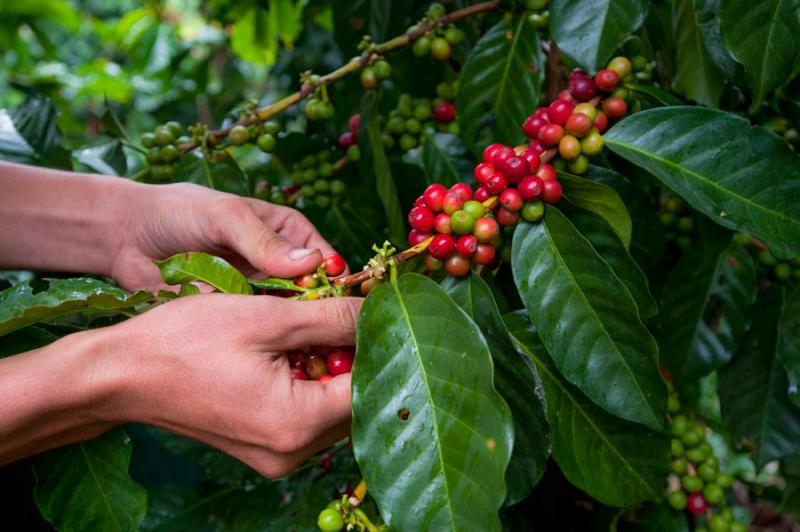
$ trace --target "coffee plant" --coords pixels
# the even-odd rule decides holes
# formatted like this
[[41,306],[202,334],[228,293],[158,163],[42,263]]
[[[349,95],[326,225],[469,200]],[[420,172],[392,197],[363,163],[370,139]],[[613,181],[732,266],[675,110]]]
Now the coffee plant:
[[494,0],[485,2],[408,0],[225,2],[56,1],[2,5],[0,158],[33,165],[111,175],[146,183],[191,183],[300,209],[341,253],[327,256],[315,271],[297,278],[248,278],[225,259],[191,250],[156,262],[171,292],[124,291],[110,279],[5,271],[0,299],[0,356],[12,356],[81,329],[106,326],[202,291],[311,300],[354,294],[364,296],[355,345],[286,352],[293,378],[322,382],[352,371],[352,435],[281,478],[271,481],[212,447],[155,428],[133,423],[0,469],[0,482],[11,487],[4,510],[25,529],[94,530],[608,530],[689,531],[797,530],[800,513],[800,134],[800,3],[794,0],[660,0]]

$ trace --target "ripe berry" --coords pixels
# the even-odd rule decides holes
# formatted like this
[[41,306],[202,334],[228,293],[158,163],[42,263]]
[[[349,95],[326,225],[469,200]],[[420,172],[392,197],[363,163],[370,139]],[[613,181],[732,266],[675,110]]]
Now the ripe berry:
[[459,195],[452,192],[448,192],[444,197],[442,203],[442,210],[446,213],[451,215],[460,209],[464,202],[464,199]]
[[432,233],[422,232],[415,229],[412,229],[408,234],[408,242],[411,247],[415,246],[423,242],[432,236]]
[[348,131],[341,134],[338,140],[339,147],[343,150],[347,150],[348,148],[356,143],[356,136],[352,132]]
[[[233,127],[230,131],[229,136],[230,142],[234,145],[241,145],[245,143],[249,140],[249,134],[248,129],[242,125],[238,125]],[[156,136],[157,143],[159,139],[157,131]]]
[[328,355],[327,360],[327,368],[330,375],[335,376],[351,372],[354,360],[353,354],[349,352],[341,350],[335,350]]
[[352,115],[348,121],[348,127],[351,133],[352,133],[356,136],[360,127],[361,115],[359,114]]
[[538,155],[529,149],[526,149],[517,156],[523,159],[527,162],[531,172],[535,172],[538,168],[540,163],[540,159]]
[[496,213],[496,217],[499,224],[503,226],[508,226],[515,225],[518,221],[520,216],[518,212],[514,212],[509,210],[504,207],[500,207]]
[[479,265],[490,265],[494,260],[496,255],[496,251],[495,247],[490,244],[486,243],[481,243],[477,245],[477,249],[475,254],[473,258],[473,262]]
[[421,195],[417,198],[416,199],[413,204],[412,207],[427,207],[427,203],[425,201],[424,193],[423,195]]
[[455,211],[451,216],[451,227],[453,232],[457,234],[468,234],[472,232],[475,224],[475,218],[463,210]]
[[701,515],[705,513],[708,509],[708,505],[705,499],[702,494],[698,493],[693,493],[688,496],[686,508],[693,515]]
[[566,121],[565,128],[568,133],[577,137],[583,137],[593,128],[593,120],[587,115],[583,113],[573,113]]
[[599,131],[597,132],[603,133],[607,129],[608,125],[608,118],[606,114],[602,111],[598,111],[596,117],[594,121],[594,127]]
[[491,197],[491,195],[487,189],[483,186],[480,186],[475,192],[474,199],[482,203]]
[[473,192],[470,186],[465,183],[455,183],[450,189],[450,193],[460,197],[465,201],[471,200],[473,196]]
[[542,193],[544,189],[544,182],[537,176],[528,176],[521,181],[516,189],[519,193],[522,200],[527,201],[537,200],[541,198]]
[[564,135],[564,130],[560,125],[554,124],[548,124],[539,130],[538,138],[547,146],[556,146]]
[[456,277],[462,277],[467,275],[470,270],[470,264],[469,260],[459,255],[452,255],[445,263],[445,271],[449,274]]
[[294,283],[298,286],[303,288],[310,289],[317,288],[319,284],[319,280],[317,278],[314,274],[307,274],[299,277],[295,279]]
[[317,524],[322,532],[338,532],[344,528],[344,521],[340,513],[334,509],[326,508],[318,515]]
[[537,138],[538,133],[540,129],[544,126],[549,123],[546,119],[532,115],[524,121],[523,126],[523,131],[525,135],[529,138],[533,139]]
[[539,168],[536,174],[539,178],[545,181],[557,178],[557,174],[555,169],[551,165],[546,163],[542,163]]
[[491,175],[495,173],[495,167],[490,163],[483,162],[475,166],[473,173],[475,178],[478,183],[484,184]]
[[477,239],[474,235],[468,234],[459,238],[456,244],[456,250],[459,255],[466,258],[471,258],[476,252],[478,243]]
[[545,146],[540,140],[536,139],[531,141],[529,145],[528,150],[532,152],[537,155],[540,155],[546,151]]
[[443,213],[439,213],[436,217],[434,223],[434,230],[438,233],[446,234],[450,234],[452,231],[450,223],[450,215]]
[[550,120],[549,111],[547,107],[540,107],[534,112],[534,116],[544,119],[544,120],[549,122]]
[[607,69],[614,71],[618,75],[620,79],[625,77],[631,72],[632,66],[630,61],[625,57],[620,56],[612,59],[608,64]]
[[495,195],[499,194],[508,187],[508,181],[504,175],[498,172],[496,172],[486,180],[485,187],[490,194]]
[[603,91],[610,92],[615,89],[619,82],[619,75],[613,70],[606,69],[598,71],[594,78],[595,83],[598,88]]
[[562,187],[560,183],[555,179],[544,180],[544,186],[542,194],[542,200],[547,203],[555,203],[559,201],[561,197],[562,193]]
[[311,354],[306,357],[305,370],[306,374],[312,379],[317,379],[328,372],[326,362],[322,356],[314,354]]
[[428,250],[431,256],[437,259],[444,260],[454,253],[456,244],[455,240],[450,234],[437,234],[433,239],[429,245]]
[[502,168],[506,160],[510,158],[515,156],[514,150],[507,146],[503,146],[495,151],[492,158],[492,162],[495,168]]
[[512,212],[518,212],[522,207],[523,203],[523,199],[519,190],[514,188],[510,188],[503,191],[500,196],[500,203],[503,207]]
[[481,202],[475,200],[471,200],[464,203],[462,207],[462,210],[467,213],[475,219],[479,218],[484,215],[484,208]]
[[570,102],[574,104],[576,103],[576,101],[573,95],[567,90],[563,90],[559,92],[557,96],[557,100],[560,100]]
[[627,103],[622,98],[612,97],[605,99],[602,103],[603,112],[611,120],[619,119],[625,115],[627,111]]
[[365,297],[380,284],[380,280],[376,278],[371,278],[362,282],[359,287],[359,291],[362,297]]
[[570,75],[568,82],[569,90],[578,102],[584,102],[589,100],[595,96],[596,92],[596,87],[594,81],[589,76],[584,73],[580,72],[580,74],[575,76]]
[[569,160],[575,159],[581,152],[581,144],[576,137],[569,135],[565,135],[559,143],[559,153],[564,159]]
[[439,37],[434,39],[431,43],[431,55],[435,60],[445,61],[449,59],[451,55],[451,46],[449,42],[443,38]]
[[551,103],[548,109],[551,122],[563,126],[571,115],[575,106],[575,104],[571,102],[563,100],[556,100]]
[[435,216],[433,212],[430,208],[420,206],[412,208],[408,216],[408,220],[413,229],[427,233],[433,230]]
[[456,118],[456,109],[454,105],[450,102],[444,101],[446,102],[441,102],[434,107],[433,112],[433,116],[436,121],[443,123],[448,123],[453,122]]
[[436,183],[429,186],[425,191],[423,195],[426,205],[435,212],[438,212],[442,210],[442,204],[444,197],[448,192],[447,187],[438,183]]
[[526,202],[521,211],[521,215],[524,220],[530,222],[537,222],[543,217],[545,209],[544,204],[542,201],[537,200],[535,201]]
[[293,368],[291,371],[291,376],[293,379],[300,380],[306,380],[304,381],[310,380],[308,375],[307,375],[303,369],[299,368]]
[[343,257],[337,253],[336,253],[323,257],[322,264],[326,272],[329,277],[336,277],[342,274],[345,270],[347,265]]
[[485,148],[482,155],[483,157],[483,161],[487,163],[492,163],[495,152],[499,149],[504,147],[504,145],[497,143],[495,143],[490,145]]
[[302,352],[292,352],[288,354],[289,364],[291,368],[298,368],[302,369],[305,366],[306,354]]
[[518,157],[508,158],[500,169],[505,175],[508,181],[513,184],[518,183],[523,178],[530,173],[530,166],[527,161],[528,160]]
[[488,243],[498,236],[500,230],[497,221],[488,217],[479,217],[474,223],[473,233],[480,243]]

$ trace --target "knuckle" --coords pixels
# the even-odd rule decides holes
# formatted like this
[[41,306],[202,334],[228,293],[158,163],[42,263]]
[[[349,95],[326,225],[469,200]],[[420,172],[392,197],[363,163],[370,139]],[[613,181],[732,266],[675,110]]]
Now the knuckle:
[[343,329],[351,329],[355,327],[357,316],[357,310],[353,301],[349,298],[337,298],[330,299],[331,303],[326,305],[324,315],[325,321],[325,325],[329,327]]

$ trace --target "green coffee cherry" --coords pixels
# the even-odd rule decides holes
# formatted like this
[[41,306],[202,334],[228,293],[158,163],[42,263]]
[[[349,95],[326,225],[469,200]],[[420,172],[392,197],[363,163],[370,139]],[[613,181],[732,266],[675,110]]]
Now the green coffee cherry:
[[259,135],[257,139],[257,144],[260,149],[265,152],[270,152],[274,149],[276,144],[276,140],[273,134],[268,133],[264,133]]
[[687,495],[683,491],[677,490],[669,493],[668,497],[668,501],[671,507],[677,511],[681,511],[685,509],[687,504]]
[[684,475],[681,479],[681,483],[685,491],[689,493],[693,493],[700,492],[703,488],[703,483],[702,479],[694,476]]

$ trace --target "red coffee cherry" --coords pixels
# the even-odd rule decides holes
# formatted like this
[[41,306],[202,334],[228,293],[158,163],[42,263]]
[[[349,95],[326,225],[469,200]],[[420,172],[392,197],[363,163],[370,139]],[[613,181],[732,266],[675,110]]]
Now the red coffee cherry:
[[500,229],[497,221],[488,217],[480,217],[475,222],[473,233],[479,243],[488,243],[495,239],[499,234]]
[[434,106],[433,113],[434,119],[439,122],[444,123],[448,123],[453,122],[456,118],[456,109],[454,105],[450,102],[445,101],[438,104]]
[[531,141],[529,145],[528,150],[539,156],[547,150],[546,146],[540,140],[536,139]]
[[540,107],[534,112],[534,116],[541,118],[548,122],[550,121],[549,111],[547,107]]
[[499,199],[501,205],[508,210],[512,212],[515,212],[520,210],[524,201],[520,192],[518,189],[510,188],[502,192]]
[[471,258],[476,252],[478,243],[477,238],[473,235],[464,235],[459,238],[456,244],[457,254],[465,258]]
[[559,201],[561,197],[562,193],[562,187],[560,183],[555,179],[544,180],[544,186],[542,194],[542,200],[547,203],[555,203]]
[[303,288],[312,289],[318,287],[319,283],[318,278],[313,274],[307,274],[299,277],[294,280],[295,284]]
[[627,103],[621,98],[612,96],[604,100],[602,104],[603,111],[610,120],[615,120],[623,117],[627,112]]
[[540,163],[540,159],[538,155],[529,149],[526,149],[519,154],[518,157],[525,159],[528,163],[531,172],[535,172],[538,168]]
[[431,256],[437,259],[442,260],[446,259],[455,252],[456,242],[454,238],[448,234],[440,234],[435,236],[429,245],[428,250]]
[[492,163],[495,152],[499,149],[504,147],[504,144],[495,143],[490,145],[485,148],[482,155],[483,157],[483,161],[487,163]]
[[443,199],[442,206],[443,211],[447,214],[451,215],[455,212],[460,209],[463,204],[465,200],[459,195],[452,192],[448,192]]
[[505,175],[508,181],[513,184],[519,182],[524,177],[529,174],[531,170],[527,160],[519,157],[511,157],[505,161],[504,165],[500,169]]
[[491,195],[487,189],[483,186],[479,186],[474,195],[474,200],[482,203],[491,197]]
[[[571,73],[568,83],[570,93],[573,95],[578,102],[588,101],[596,95],[596,87],[594,81],[589,76],[582,72],[579,72],[578,75],[573,76]],[[576,74],[574,70],[572,74]]]
[[326,374],[321,376],[316,379],[319,383],[324,384],[328,382],[334,378],[329,374]]
[[485,183],[489,176],[495,173],[495,167],[490,163],[483,162],[475,166],[473,173],[475,178],[477,182],[482,184]]
[[300,369],[304,368],[306,359],[306,354],[302,352],[289,352],[288,357],[290,368],[300,368]]
[[598,111],[594,121],[594,126],[601,134],[607,129],[608,125],[608,118],[603,111]]
[[423,242],[432,236],[432,233],[422,232],[415,229],[412,229],[408,234],[408,242],[411,247],[415,246]]
[[686,509],[693,515],[697,516],[702,515],[706,513],[708,509],[708,505],[702,493],[696,493],[688,494]]
[[548,120],[535,115],[532,115],[527,118],[523,124],[523,131],[525,135],[529,138],[533,139],[537,138],[538,133],[542,127],[548,124]]
[[510,158],[515,156],[514,150],[507,146],[503,146],[495,151],[492,161],[495,168],[501,168],[506,160]]
[[357,141],[356,136],[352,132],[348,131],[341,134],[338,140],[339,147],[343,150],[347,150],[350,146],[355,145]]
[[559,100],[568,101],[566,102],[576,103],[576,101],[573,95],[567,90],[563,90],[558,93],[557,98]]
[[571,102],[563,100],[556,100],[551,103],[548,109],[551,122],[563,126],[571,115],[574,108],[575,104]]
[[443,213],[439,213],[436,217],[434,223],[434,230],[439,233],[444,234],[450,234],[452,231],[450,223],[450,215]]
[[490,265],[495,258],[496,254],[496,249],[490,244],[486,243],[478,244],[476,252],[473,258],[473,262],[479,265]]
[[443,198],[447,194],[448,190],[444,185],[437,183],[428,186],[423,195],[426,205],[435,212],[441,211]]
[[602,91],[610,92],[615,89],[619,82],[619,75],[613,70],[605,69],[598,71],[594,78],[595,84]]
[[560,125],[554,124],[548,124],[539,130],[538,138],[547,146],[556,146],[564,135],[564,130]]
[[456,277],[462,277],[467,275],[470,270],[470,261],[458,255],[452,255],[445,263],[445,271],[449,274]]
[[473,196],[473,192],[471,187],[465,183],[455,183],[450,189],[450,193],[454,194],[460,197],[465,201],[471,200]]
[[435,217],[433,212],[429,207],[413,207],[408,216],[408,221],[412,228],[421,232],[430,233],[433,229]]
[[547,163],[542,163],[537,171],[536,175],[544,181],[557,178],[557,172],[552,166]]
[[593,126],[593,121],[588,115],[581,113],[573,113],[567,120],[565,127],[566,131],[570,134],[580,138],[589,133]]
[[524,201],[538,200],[542,195],[544,188],[544,182],[539,176],[528,176],[519,183],[517,190]]
[[330,353],[327,358],[327,368],[330,375],[335,376],[351,372],[354,360],[354,355],[349,352],[341,350],[335,350]]
[[485,184],[485,187],[490,194],[495,195],[499,194],[508,187],[508,181],[504,175],[498,172],[497,172],[488,178]]
[[322,264],[326,272],[329,277],[336,277],[340,275],[345,271],[347,264],[343,257],[337,253],[323,257]]
[[310,380],[308,375],[307,375],[303,369],[299,368],[292,368],[291,373],[291,377],[294,379],[299,380],[303,380],[305,381]]
[[355,114],[350,117],[348,122],[348,126],[351,133],[357,136],[360,127],[361,115],[359,114]]
[[519,218],[519,212],[514,212],[509,210],[504,207],[500,207],[496,213],[497,222],[503,226],[509,226],[514,225],[518,222]]
[[420,195],[414,202],[412,206],[413,207],[427,207],[427,205],[425,202],[424,195]]
[[565,135],[559,143],[559,153],[561,157],[567,160],[575,159],[581,152],[581,148],[580,141],[575,137],[571,135]]

